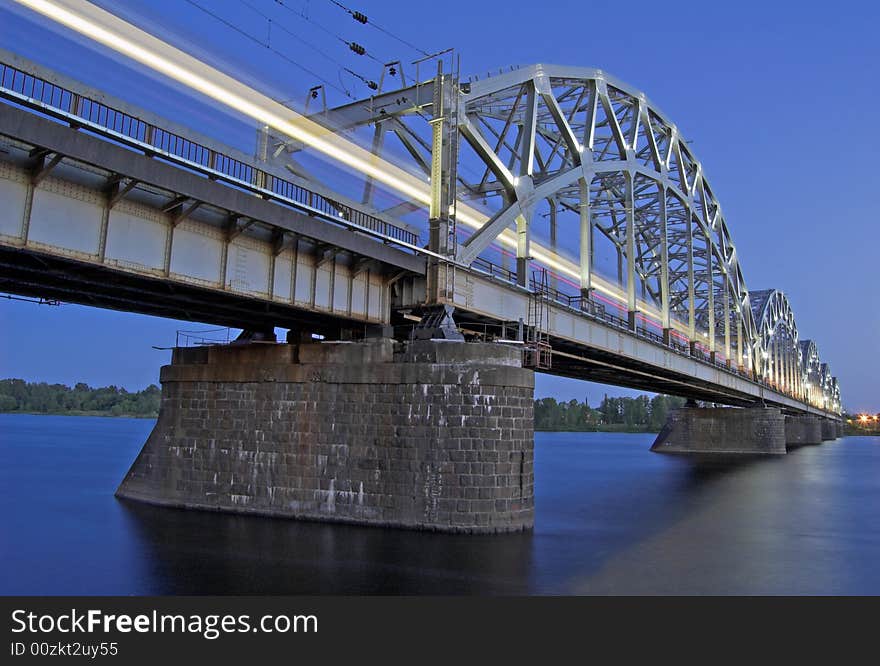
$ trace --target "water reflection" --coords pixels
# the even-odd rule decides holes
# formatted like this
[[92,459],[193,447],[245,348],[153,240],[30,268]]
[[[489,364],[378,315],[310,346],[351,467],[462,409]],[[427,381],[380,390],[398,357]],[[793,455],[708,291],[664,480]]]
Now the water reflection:
[[125,515],[144,552],[141,575],[151,587],[175,594],[219,593],[238,594],[406,593],[419,594],[525,594],[531,561],[531,533],[479,536],[442,534],[169,509],[122,501]]
[[150,421],[0,415],[0,502],[11,509],[0,513],[0,594],[349,594],[688,593],[880,594],[880,438],[854,437],[796,450],[772,459],[698,459],[649,453],[652,436],[593,433],[538,433],[536,440],[536,530],[532,533],[474,536],[337,525],[170,509],[116,500],[112,494],[151,429]]

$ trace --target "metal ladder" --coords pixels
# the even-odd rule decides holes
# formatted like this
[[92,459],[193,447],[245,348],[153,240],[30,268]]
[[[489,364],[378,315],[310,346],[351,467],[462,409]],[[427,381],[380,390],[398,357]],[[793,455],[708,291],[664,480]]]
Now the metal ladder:
[[548,278],[546,269],[542,268],[532,272],[527,325],[525,343],[523,349],[523,367],[532,368],[538,370],[549,370],[552,366],[552,348],[549,341],[549,308],[546,303],[549,293]]

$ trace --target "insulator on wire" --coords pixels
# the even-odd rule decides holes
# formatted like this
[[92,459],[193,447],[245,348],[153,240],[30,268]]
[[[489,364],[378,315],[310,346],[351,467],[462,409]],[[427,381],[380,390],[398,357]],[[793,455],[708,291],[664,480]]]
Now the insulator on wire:
[[350,42],[349,46],[352,51],[359,55],[366,55],[366,50],[364,46],[354,42]]
[[362,13],[357,11],[352,11],[351,15],[355,20],[363,24],[368,24],[368,17]]
[[374,81],[370,80],[366,82],[366,85],[372,90],[377,90],[378,88],[378,84]]

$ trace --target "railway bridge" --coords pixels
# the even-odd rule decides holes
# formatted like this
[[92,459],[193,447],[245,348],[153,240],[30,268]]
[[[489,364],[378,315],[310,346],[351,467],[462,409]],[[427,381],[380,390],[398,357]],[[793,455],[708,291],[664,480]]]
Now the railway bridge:
[[[678,453],[772,454],[839,435],[840,388],[813,341],[802,337],[783,289],[748,290],[730,230],[703,167],[674,123],[643,94],[599,70],[538,64],[468,81],[442,59],[420,64],[431,71],[364,100],[301,114],[93,5],[75,0],[54,0],[25,4],[251,120],[257,128],[254,154],[248,154],[9,52],[0,53],[0,289],[11,293],[242,328],[242,339],[231,345],[176,350],[162,373],[163,403],[156,428],[118,491],[120,496],[168,505],[461,531],[500,531],[530,527],[533,521],[532,408],[534,371],[680,395],[694,401],[672,416],[653,449]],[[318,162],[340,170],[339,181],[314,176]],[[274,341],[275,327],[289,329],[286,341]]]

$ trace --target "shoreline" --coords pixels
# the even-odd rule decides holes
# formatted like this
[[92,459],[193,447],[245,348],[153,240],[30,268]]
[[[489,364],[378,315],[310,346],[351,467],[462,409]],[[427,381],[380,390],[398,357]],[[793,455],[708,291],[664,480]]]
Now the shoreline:
[[159,414],[151,414],[147,415],[139,414],[114,414],[99,411],[93,412],[83,411],[85,412],[42,412],[20,411],[1,411],[0,415],[21,415],[44,416],[62,416],[85,417],[120,418],[156,419]]

